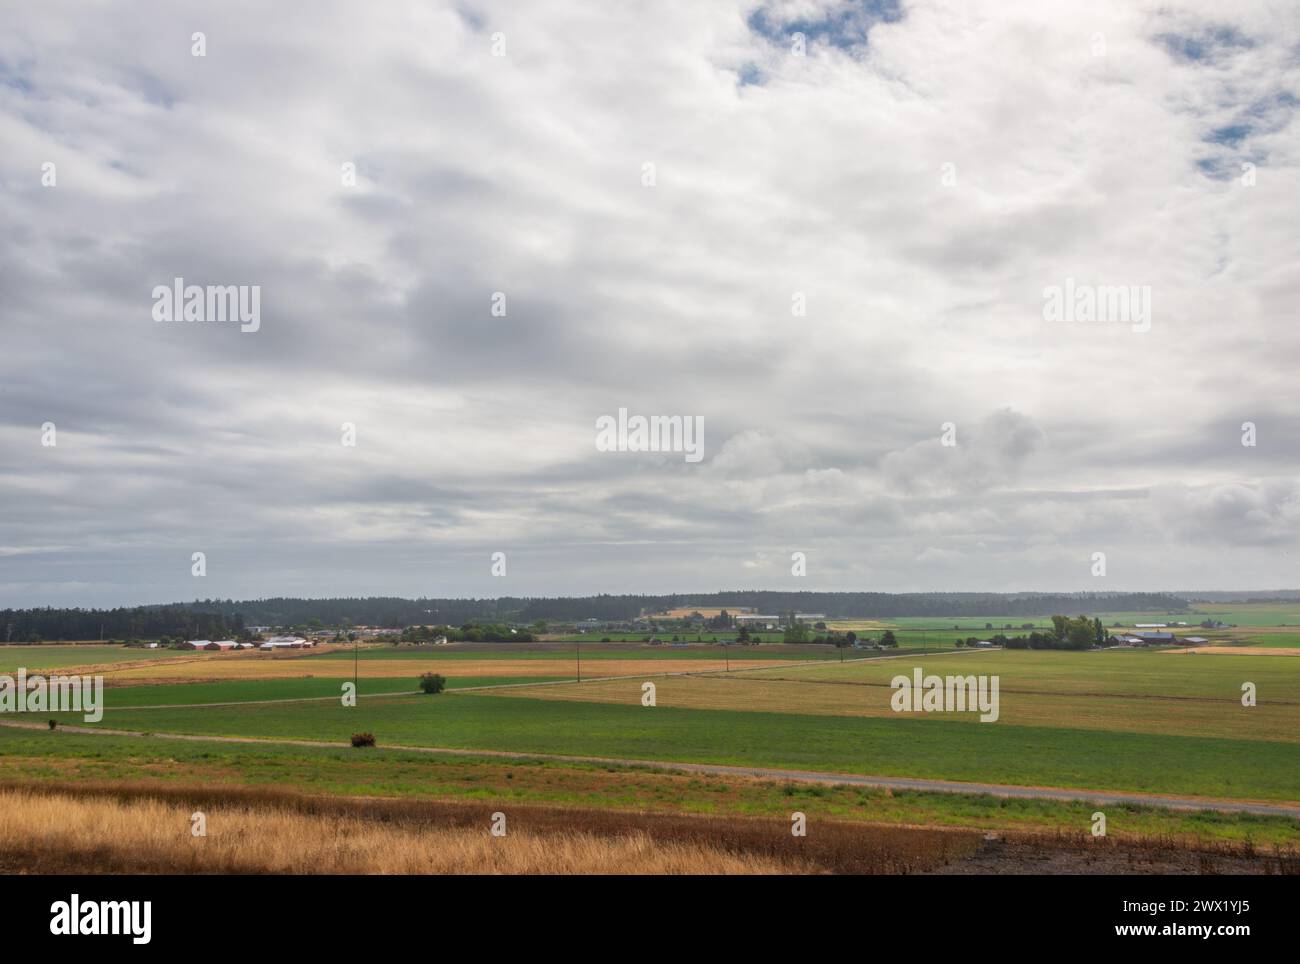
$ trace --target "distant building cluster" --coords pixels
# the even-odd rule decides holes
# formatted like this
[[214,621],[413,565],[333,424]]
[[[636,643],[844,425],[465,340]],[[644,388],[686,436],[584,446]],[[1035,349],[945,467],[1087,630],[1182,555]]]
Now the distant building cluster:
[[189,650],[220,651],[247,649],[253,648],[253,643],[245,643],[227,639],[214,641],[210,640],[187,640],[181,648]]
[[296,636],[273,636],[261,643],[258,648],[265,650],[296,649],[313,647],[316,643],[312,640]]
[[[1167,630],[1157,630],[1132,633],[1124,633],[1111,635],[1108,641],[1112,646],[1131,647],[1154,645],[1169,645],[1173,644],[1202,645],[1208,642],[1207,638],[1199,636],[1189,636],[1179,637],[1174,632]],[[1140,628],[1150,624],[1135,624]],[[1183,623],[1173,625],[1187,625]]]
[[274,636],[258,644],[233,640],[188,640],[182,645],[183,649],[199,651],[232,651],[258,648],[264,650],[294,649],[311,647],[315,645],[314,641],[298,636]]

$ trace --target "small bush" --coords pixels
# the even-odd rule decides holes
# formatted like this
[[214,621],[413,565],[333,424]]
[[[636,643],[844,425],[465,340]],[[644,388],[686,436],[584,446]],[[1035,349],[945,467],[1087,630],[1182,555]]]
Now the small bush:
[[432,695],[440,693],[445,689],[446,681],[444,677],[440,674],[429,672],[421,676],[419,682],[420,688],[423,693]]
[[351,743],[353,747],[372,747],[376,745],[375,737],[368,732],[352,734]]
[[57,726],[57,721],[54,719],[49,719],[48,726],[50,730],[54,730]]

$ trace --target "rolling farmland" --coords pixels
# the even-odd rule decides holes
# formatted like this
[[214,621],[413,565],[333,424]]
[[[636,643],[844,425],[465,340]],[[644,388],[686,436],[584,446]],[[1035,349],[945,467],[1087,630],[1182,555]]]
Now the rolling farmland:
[[[653,646],[631,642],[581,645],[582,681],[576,682],[578,647],[573,643],[334,647],[280,654],[146,651],[91,645],[0,650],[1,665],[91,670],[105,677],[105,717],[92,728],[74,714],[30,714],[10,722],[59,722],[55,731],[0,727],[0,781],[23,771],[53,789],[72,777],[153,787],[207,783],[435,799],[477,799],[711,814],[779,813],[797,805],[831,819],[864,822],[911,820],[936,826],[1083,831],[1089,794],[1130,795],[1133,804],[1108,804],[1118,836],[1163,833],[1189,841],[1266,841],[1286,849],[1300,847],[1300,660],[1276,646],[1266,656],[1247,653],[1229,637],[1207,655],[1155,650],[1052,651],[938,649],[936,627],[903,625],[892,623],[904,645],[894,651],[839,651],[827,646]],[[891,679],[918,669],[927,675],[998,677],[1000,706],[997,722],[982,723],[974,712],[898,713],[891,708]],[[417,678],[427,671],[445,676],[447,691],[435,697],[417,693]],[[374,733],[378,748],[361,752],[346,745],[356,732]],[[1162,797],[1204,802],[1204,811],[1162,808]],[[1217,802],[1260,806],[1261,814],[1213,812]],[[340,694],[356,673],[358,705],[345,706]],[[1284,627],[1258,625],[1248,632],[1287,638]],[[1257,705],[1242,706],[1242,685],[1254,685]],[[889,780],[922,781],[915,790],[888,789]],[[655,686],[654,706],[641,705],[646,682]],[[1031,795],[1017,800],[966,785]],[[671,772],[678,766],[716,768],[691,775]],[[1053,788],[1059,799],[1033,799],[1039,788]],[[858,787],[836,784],[859,776],[870,781]]]

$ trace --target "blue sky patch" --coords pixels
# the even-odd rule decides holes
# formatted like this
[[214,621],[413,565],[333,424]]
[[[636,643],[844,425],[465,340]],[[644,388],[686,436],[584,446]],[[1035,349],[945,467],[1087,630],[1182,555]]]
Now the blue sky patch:
[[774,43],[786,44],[795,33],[803,34],[810,45],[826,44],[845,51],[866,44],[870,28],[878,23],[892,23],[902,19],[901,0],[864,0],[830,12],[823,18],[816,20],[797,19],[784,22],[775,21],[764,8],[759,8],[748,19],[749,28]]
[[1254,41],[1230,25],[1212,25],[1194,34],[1165,33],[1154,36],[1154,41],[1164,47],[1177,61],[1189,63],[1213,62],[1223,55],[1254,46]]

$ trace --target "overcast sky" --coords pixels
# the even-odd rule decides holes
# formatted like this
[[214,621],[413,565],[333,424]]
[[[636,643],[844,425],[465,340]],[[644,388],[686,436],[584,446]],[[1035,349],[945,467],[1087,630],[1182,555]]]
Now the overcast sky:
[[[95,605],[271,595],[509,595],[773,588],[823,590],[1072,590],[1296,587],[1300,463],[1300,9],[1292,2],[841,2],[199,3],[7,4],[0,53],[0,605]],[[704,458],[596,449],[596,419],[618,412],[702,417]],[[155,321],[153,290],[178,278],[197,285],[260,285],[260,329],[213,321]],[[1048,321],[1045,290],[1130,285],[1150,292],[1150,320]],[[792,576],[791,553],[806,553],[807,576]],[[206,553],[206,576],[192,576],[192,553]],[[506,575],[492,575],[492,553],[505,552]]]

